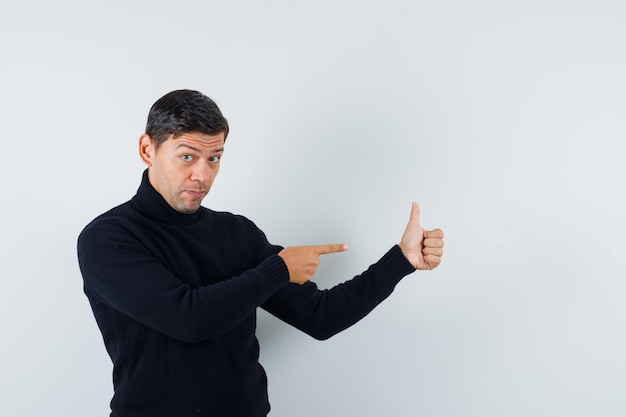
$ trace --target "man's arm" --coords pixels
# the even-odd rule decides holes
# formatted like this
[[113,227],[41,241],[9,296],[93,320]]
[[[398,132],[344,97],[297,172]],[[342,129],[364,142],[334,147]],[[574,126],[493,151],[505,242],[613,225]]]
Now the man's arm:
[[[395,246],[376,263],[370,266],[366,271],[350,280],[329,290],[319,290],[314,283],[308,282],[300,286],[291,284],[280,290],[261,306],[279,318],[317,339],[326,339],[354,324],[366,315],[391,294],[397,283],[404,277],[417,269],[428,270],[438,267],[443,253],[443,232],[439,229],[425,231],[421,228],[419,206],[413,202],[410,218],[399,244]],[[284,257],[284,250],[278,254],[284,258],[291,273],[291,259]],[[308,280],[314,272],[314,268],[309,270]],[[293,254],[297,260],[297,250]]]
[[416,270],[406,259],[396,244],[378,261],[361,274],[328,290],[319,290],[315,283],[310,281],[302,285],[291,284],[281,289],[261,306],[267,311],[289,324],[319,340],[325,340],[356,323],[370,312],[381,302],[390,295],[398,282],[405,276]]
[[288,270],[280,257],[272,254],[255,267],[231,279],[204,287],[194,288],[178,279],[154,254],[131,233],[121,220],[109,220],[93,223],[84,230],[78,241],[79,262],[85,285],[85,290],[108,306],[147,326],[176,339],[187,342],[198,342],[230,329],[249,315],[270,296],[289,282]]

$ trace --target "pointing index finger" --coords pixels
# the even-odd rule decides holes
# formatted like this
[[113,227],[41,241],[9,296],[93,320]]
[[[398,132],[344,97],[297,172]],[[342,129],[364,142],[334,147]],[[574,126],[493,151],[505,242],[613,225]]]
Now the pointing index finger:
[[345,244],[327,244],[323,245],[319,245],[315,246],[314,247],[320,255],[346,251],[349,247]]

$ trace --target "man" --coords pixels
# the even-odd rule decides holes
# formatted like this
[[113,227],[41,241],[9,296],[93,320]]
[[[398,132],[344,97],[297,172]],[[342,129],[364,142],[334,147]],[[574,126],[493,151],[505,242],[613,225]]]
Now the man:
[[409,222],[399,244],[392,247],[381,259],[360,275],[329,290],[320,290],[310,280],[318,265],[320,255],[347,250],[344,244],[292,247],[284,248],[270,244],[261,230],[245,217],[200,207],[218,173],[229,126],[216,104],[199,91],[177,90],[165,95],[154,104],[149,113],[146,131],[139,139],[139,155],[147,167],[136,195],[129,201],[97,217],[82,232],[78,240],[78,256],[86,293],[113,364],[114,395],[111,404],[111,417],[266,416],[269,411],[266,375],[258,360],[259,348],[256,336],[256,308],[261,307],[280,319],[318,339],[326,339],[357,322],[390,294],[401,279],[416,269],[429,270],[439,265],[443,247],[442,230],[423,231],[419,222],[419,207],[414,202]]

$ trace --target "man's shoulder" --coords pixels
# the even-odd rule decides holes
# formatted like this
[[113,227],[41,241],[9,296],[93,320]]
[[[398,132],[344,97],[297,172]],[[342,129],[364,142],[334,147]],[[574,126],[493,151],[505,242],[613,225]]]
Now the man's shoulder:
[[[209,226],[208,230],[215,232],[217,236],[229,236],[231,240],[244,239],[251,245],[259,244],[265,246],[270,244],[264,232],[256,223],[246,216],[228,211],[216,211],[205,207],[201,207],[202,213],[202,218],[211,220],[204,224]],[[270,245],[278,250],[274,251],[277,253],[282,247]]]
[[112,208],[100,214],[93,219],[91,223],[99,220],[113,218],[124,218],[131,217],[132,211],[130,201],[127,201]]
[[203,219],[208,220],[218,225],[228,226],[232,226],[249,227],[257,228],[253,221],[243,215],[227,211],[220,211],[211,209],[201,206],[200,209],[202,212],[201,214]]
[[128,222],[132,223],[133,210],[130,207],[130,201],[118,205],[97,216],[86,225],[82,230],[81,235],[84,234],[89,230],[99,225],[127,223]]

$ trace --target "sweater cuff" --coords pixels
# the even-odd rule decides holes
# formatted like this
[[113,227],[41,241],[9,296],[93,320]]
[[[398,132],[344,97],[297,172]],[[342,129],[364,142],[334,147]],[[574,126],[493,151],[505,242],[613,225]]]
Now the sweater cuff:
[[415,267],[408,261],[397,244],[396,244],[381,258],[378,265],[386,270],[389,277],[393,277],[399,282],[403,277],[416,271]]
[[276,255],[271,255],[256,267],[256,271],[263,276],[264,276],[267,284],[267,288],[270,293],[273,293],[289,283],[289,273],[286,264],[280,256]]

